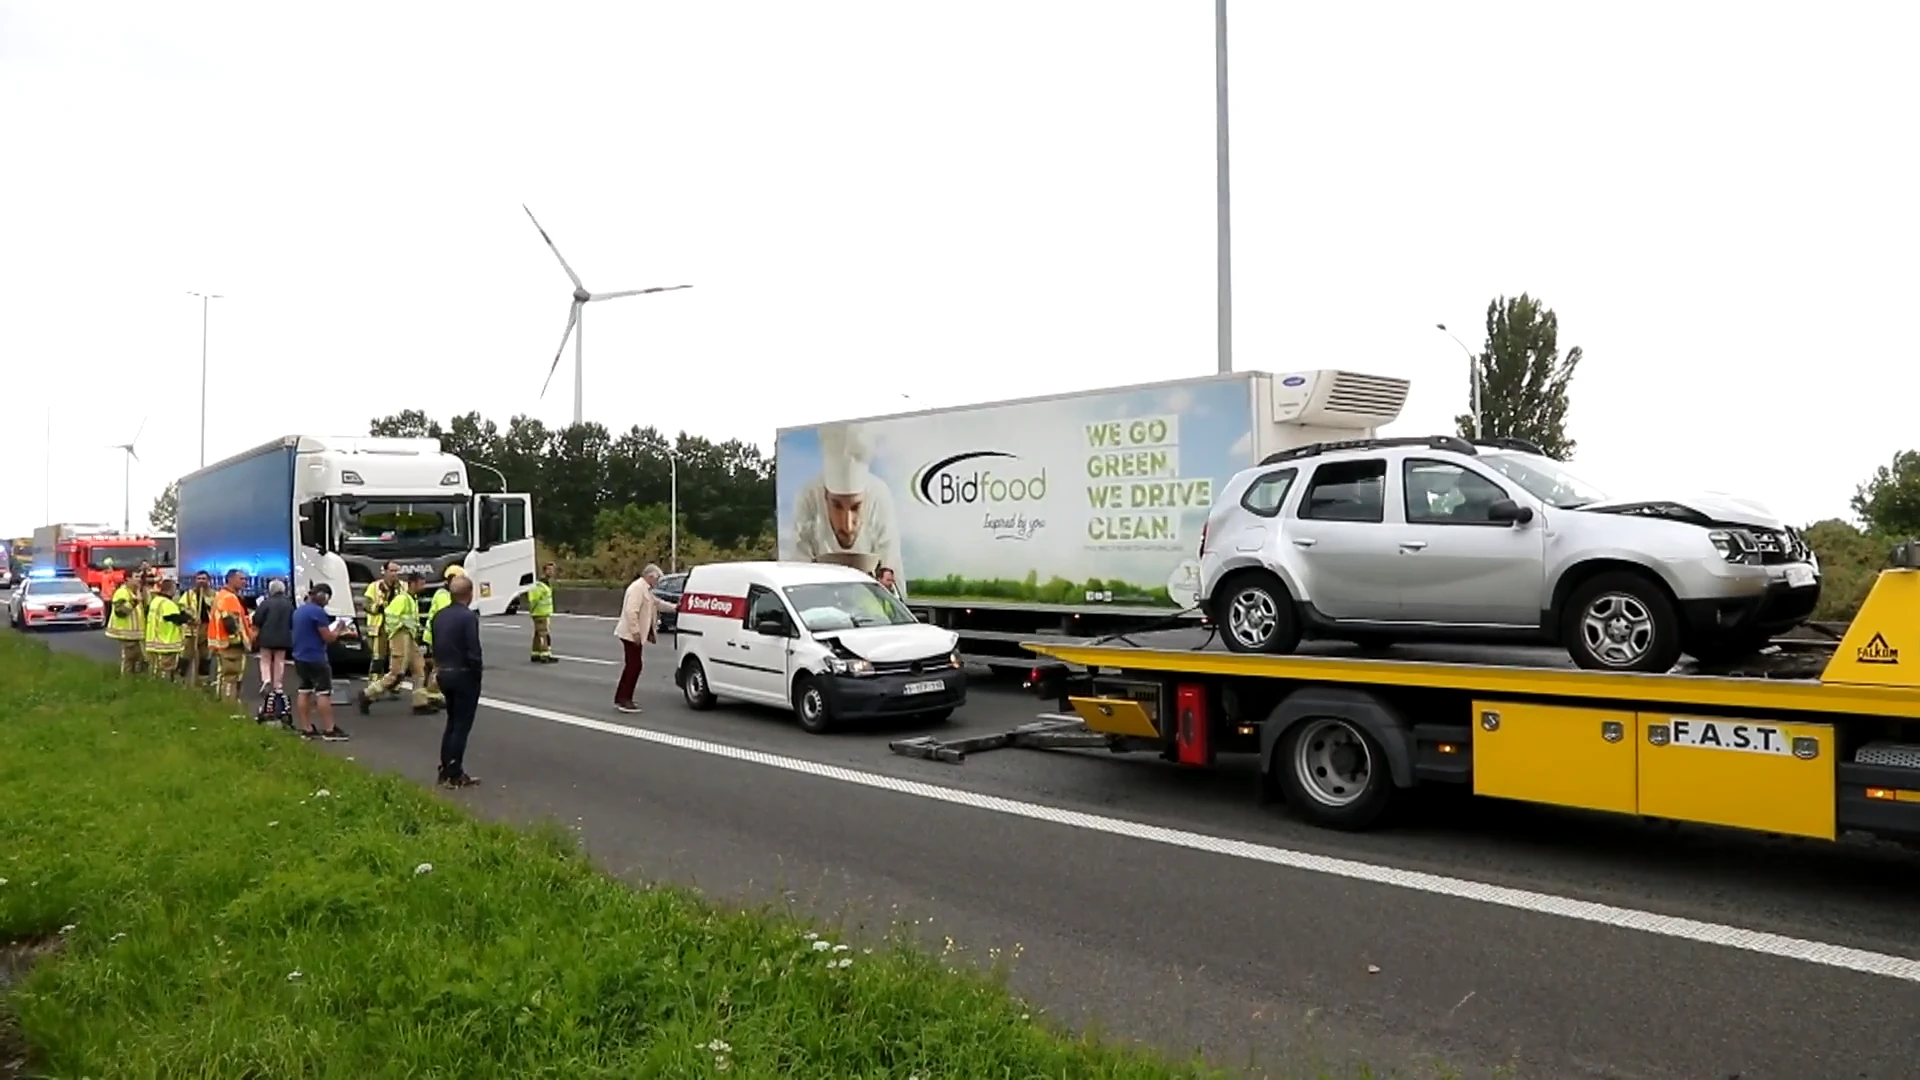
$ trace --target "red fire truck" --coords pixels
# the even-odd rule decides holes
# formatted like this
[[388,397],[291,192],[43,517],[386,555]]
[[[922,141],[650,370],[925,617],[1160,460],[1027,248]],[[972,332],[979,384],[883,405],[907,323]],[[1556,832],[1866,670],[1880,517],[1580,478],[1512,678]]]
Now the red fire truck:
[[148,537],[125,534],[106,526],[68,523],[43,526],[35,530],[33,569],[44,573],[50,568],[68,572],[85,581],[93,591],[103,596],[110,596],[114,588],[144,562],[156,567],[159,563],[159,552],[154,540]]

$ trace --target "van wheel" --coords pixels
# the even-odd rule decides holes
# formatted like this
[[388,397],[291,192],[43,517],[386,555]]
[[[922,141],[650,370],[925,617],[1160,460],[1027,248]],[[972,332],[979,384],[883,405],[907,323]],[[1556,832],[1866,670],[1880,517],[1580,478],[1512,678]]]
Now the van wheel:
[[811,734],[826,734],[835,725],[831,707],[825,692],[816,679],[810,676],[802,676],[794,685],[792,701],[793,709],[801,727]]
[[703,666],[697,657],[689,657],[682,668],[680,681],[686,703],[692,710],[705,711],[713,707],[716,700],[710,689]]
[[1280,740],[1272,767],[1277,773],[1287,805],[1295,814],[1315,825],[1353,831],[1364,829],[1378,821],[1387,810],[1395,792],[1384,750],[1361,726],[1336,717],[1307,717],[1294,724]]
[[1619,571],[1600,574],[1574,589],[1561,614],[1561,631],[1571,657],[1578,667],[1592,670],[1661,673],[1671,670],[1682,654],[1679,617],[1661,586],[1640,574]]
[[1215,596],[1213,617],[1228,650],[1237,653],[1287,654],[1294,651],[1300,641],[1300,631],[1294,615],[1291,596],[1276,576],[1263,571],[1249,571],[1235,574],[1222,583]]

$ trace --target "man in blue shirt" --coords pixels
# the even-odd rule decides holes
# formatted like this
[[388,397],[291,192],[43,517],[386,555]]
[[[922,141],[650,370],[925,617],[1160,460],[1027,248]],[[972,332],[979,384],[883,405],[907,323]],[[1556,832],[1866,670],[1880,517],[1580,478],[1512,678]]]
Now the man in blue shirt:
[[[305,737],[334,742],[348,741],[348,734],[335,724],[332,713],[332,678],[327,645],[351,630],[327,612],[326,605],[331,599],[330,587],[321,582],[311,588],[305,602],[293,614],[291,631],[292,647],[291,652],[298,683],[295,711],[298,729]],[[308,715],[310,702],[317,708],[322,727],[313,727]]]
[[464,771],[464,753],[480,700],[483,665],[479,620],[470,607],[474,587],[471,578],[463,574],[448,580],[447,588],[452,602],[432,617],[432,649],[440,686],[446,701],[446,725],[442,740],[439,784],[450,787],[470,787],[480,782]]

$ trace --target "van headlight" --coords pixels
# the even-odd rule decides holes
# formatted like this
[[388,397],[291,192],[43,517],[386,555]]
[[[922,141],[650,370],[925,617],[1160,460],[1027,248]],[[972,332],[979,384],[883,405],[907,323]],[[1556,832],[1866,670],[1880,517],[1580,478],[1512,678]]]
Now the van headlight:
[[835,675],[861,676],[873,674],[874,668],[871,662],[860,658],[844,658],[836,656],[828,656],[825,661],[828,672]]
[[1760,559],[1759,547],[1752,535],[1744,530],[1736,529],[1712,530],[1708,535],[1711,543],[1724,560],[1730,563],[1757,563]]

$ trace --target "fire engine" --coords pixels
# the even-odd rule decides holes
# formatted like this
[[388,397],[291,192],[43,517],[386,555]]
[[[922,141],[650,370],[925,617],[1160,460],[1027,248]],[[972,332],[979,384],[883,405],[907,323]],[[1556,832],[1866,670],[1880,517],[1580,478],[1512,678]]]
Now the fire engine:
[[107,596],[143,562],[158,566],[159,552],[152,538],[123,533],[103,525],[63,523],[40,527],[35,530],[33,568],[38,571],[50,569],[68,572],[84,581],[94,593]]

